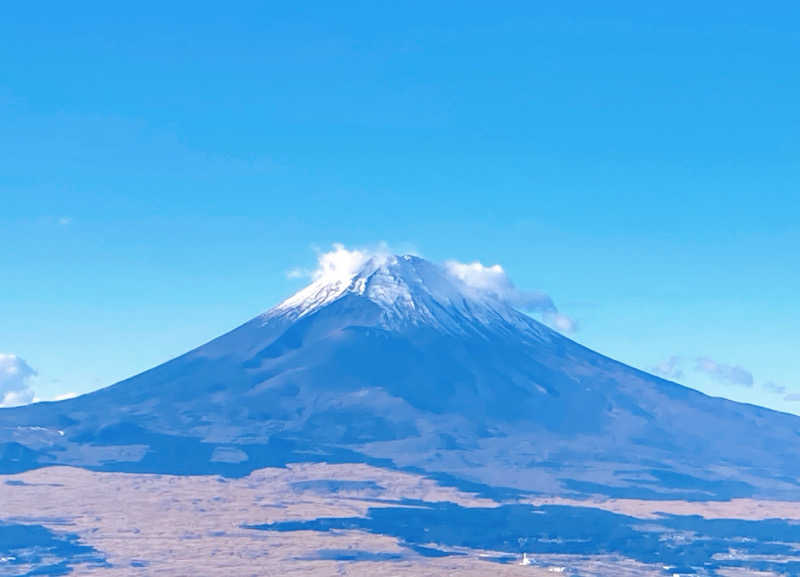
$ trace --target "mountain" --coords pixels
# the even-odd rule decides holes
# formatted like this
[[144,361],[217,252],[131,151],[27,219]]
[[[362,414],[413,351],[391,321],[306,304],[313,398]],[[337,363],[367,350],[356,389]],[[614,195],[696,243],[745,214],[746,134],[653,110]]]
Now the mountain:
[[76,465],[98,470],[240,475],[264,466],[297,461],[364,462],[422,472],[449,482],[495,491],[690,499],[719,499],[748,496],[794,499],[800,494],[800,417],[709,396],[635,369],[591,351],[514,308],[502,295],[467,282],[447,268],[412,255],[370,258],[352,268],[323,275],[286,301],[230,332],[171,361],[102,390],[68,400],[0,410],[0,472],[14,472],[56,463]]

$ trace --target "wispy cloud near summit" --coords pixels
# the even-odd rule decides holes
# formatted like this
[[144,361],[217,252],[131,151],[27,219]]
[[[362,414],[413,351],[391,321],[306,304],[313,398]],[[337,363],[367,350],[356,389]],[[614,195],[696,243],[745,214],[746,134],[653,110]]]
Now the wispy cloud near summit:
[[577,328],[577,323],[569,317],[559,312],[552,298],[543,291],[518,289],[513,283],[501,265],[497,264],[488,266],[476,261],[469,263],[463,263],[453,260],[449,260],[444,265],[448,272],[472,288],[489,293],[519,309],[541,314],[544,321],[558,330],[566,332],[574,332]]
[[[542,291],[518,289],[514,284],[503,267],[498,264],[486,265],[478,261],[465,263],[455,260],[448,260],[441,265],[447,273],[471,289],[486,294],[503,301],[516,308],[540,316],[543,322],[560,331],[570,333],[578,329],[575,320],[559,311],[550,295]],[[339,243],[334,243],[329,251],[317,251],[317,267],[313,270],[294,268],[287,272],[287,278],[306,278],[316,281],[327,279],[332,281],[345,280],[352,277],[370,261],[378,266],[396,253],[384,242],[373,247],[351,249]]]

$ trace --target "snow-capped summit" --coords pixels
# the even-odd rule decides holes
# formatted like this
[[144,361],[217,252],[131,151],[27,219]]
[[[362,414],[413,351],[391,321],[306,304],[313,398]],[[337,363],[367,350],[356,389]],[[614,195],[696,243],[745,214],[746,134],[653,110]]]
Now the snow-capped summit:
[[[317,273],[313,282],[266,313],[265,320],[278,316],[286,316],[296,319],[309,315],[340,299],[350,296],[359,297],[377,306],[381,312],[377,323],[384,327],[396,329],[411,326],[425,326],[456,333],[474,331],[477,327],[499,329],[513,328],[543,336],[548,330],[525,314],[515,309],[506,292],[512,287],[499,266],[485,267],[478,265],[436,264],[414,255],[373,255],[363,259],[349,258],[344,266],[326,266]],[[499,287],[497,282],[476,282],[475,278],[467,275],[458,267],[481,267],[485,275],[493,275],[505,283]]]

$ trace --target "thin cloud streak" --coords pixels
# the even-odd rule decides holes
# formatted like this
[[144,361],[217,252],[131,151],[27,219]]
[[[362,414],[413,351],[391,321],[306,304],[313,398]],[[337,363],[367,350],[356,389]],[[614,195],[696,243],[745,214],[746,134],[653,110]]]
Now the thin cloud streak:
[[706,374],[718,382],[747,387],[752,387],[754,383],[754,378],[751,372],[738,365],[732,365],[721,363],[707,357],[698,357],[695,363],[695,370]]

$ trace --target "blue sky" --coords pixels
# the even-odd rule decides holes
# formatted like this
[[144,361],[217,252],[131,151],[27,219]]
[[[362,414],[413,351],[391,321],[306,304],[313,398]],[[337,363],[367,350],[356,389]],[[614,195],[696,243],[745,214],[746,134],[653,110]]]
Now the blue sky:
[[573,339],[645,370],[656,367],[705,392],[799,413],[800,374],[796,328],[800,323],[800,189],[800,89],[798,5],[790,2],[554,3],[306,3],[171,4],[143,2],[132,9],[87,3],[54,4],[48,8],[7,7],[0,31],[0,354],[14,355],[38,374],[22,373],[41,399],[105,386],[182,353],[270,307],[303,284],[285,272],[314,266],[314,247],[375,245],[378,241],[431,258],[501,263],[519,288],[545,290],[580,326]]

